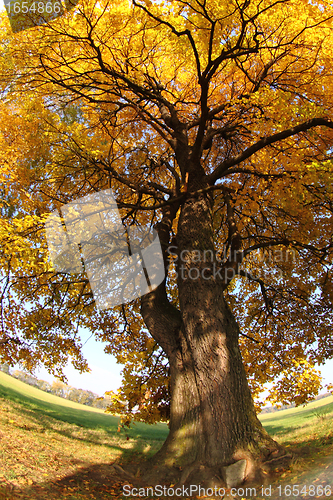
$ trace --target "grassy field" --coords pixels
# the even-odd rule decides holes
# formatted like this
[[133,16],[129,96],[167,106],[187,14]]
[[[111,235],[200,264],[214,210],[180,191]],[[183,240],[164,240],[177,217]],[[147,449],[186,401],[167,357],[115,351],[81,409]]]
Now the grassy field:
[[[154,453],[160,448],[168,433],[168,427],[163,424],[153,425],[137,424],[131,429],[118,431],[119,419],[104,413],[100,410],[84,406],[41,391],[0,372],[0,499],[15,500],[20,498],[33,499],[95,499],[100,500],[120,497],[122,480],[113,464],[121,466],[129,462],[139,464],[143,457]],[[332,424],[333,410],[333,395],[303,407],[264,415],[260,418],[268,432],[278,441],[297,454],[290,468],[281,480],[294,484],[308,484],[318,480],[323,484],[333,480],[333,428]]]
[[293,408],[260,416],[261,421],[271,436],[278,441],[286,445],[294,445],[298,443],[302,446],[308,445],[310,442],[319,444],[323,440],[333,442],[333,435],[330,431],[331,418],[333,417],[333,395],[318,401],[314,401],[310,403],[305,407]]
[[142,454],[147,455],[155,452],[160,448],[168,433],[167,425],[160,424],[152,426],[138,424],[130,430],[118,432],[119,419],[105,413],[101,410],[88,407],[57,397],[34,388],[0,372],[0,498],[10,499],[19,498],[112,498],[114,484],[105,482],[104,492],[98,490],[97,496],[90,496],[94,489],[94,481],[99,489],[101,477],[110,475],[110,464],[116,461],[120,465],[129,460],[139,460]]

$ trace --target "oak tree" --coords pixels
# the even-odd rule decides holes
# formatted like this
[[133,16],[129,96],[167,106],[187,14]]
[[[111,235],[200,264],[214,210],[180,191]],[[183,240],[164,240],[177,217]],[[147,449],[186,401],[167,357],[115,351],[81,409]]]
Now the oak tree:
[[[258,396],[267,382],[272,383],[268,399],[275,403],[304,403],[318,392],[321,380],[314,366],[332,357],[332,177],[332,5],[327,0],[166,0],[100,1],[82,0],[75,9],[51,23],[13,35],[4,33],[1,83],[6,104],[1,127],[3,146],[13,152],[9,169],[6,155],[1,183],[4,189],[1,227],[3,292],[2,296],[3,362],[23,360],[29,369],[40,360],[54,370],[71,355],[80,369],[87,367],[80,353],[79,327],[84,327],[109,344],[108,351],[125,364],[123,387],[112,397],[112,409],[128,419],[169,420],[170,435],[153,461],[170,481],[199,481],[203,476],[221,475],[221,467],[246,458],[248,479],[255,477],[263,464],[284,451],[266,433],[256,415],[253,398]],[[48,259],[42,224],[50,212],[75,199],[111,187],[126,226],[149,224],[156,228],[163,248],[166,279],[154,290],[133,303],[100,312],[96,310],[86,274],[57,273]]]

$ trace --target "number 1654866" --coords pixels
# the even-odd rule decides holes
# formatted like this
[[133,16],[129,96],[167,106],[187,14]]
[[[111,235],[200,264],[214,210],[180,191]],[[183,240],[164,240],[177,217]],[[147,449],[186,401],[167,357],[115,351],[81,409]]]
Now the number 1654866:
[[7,6],[8,13],[13,13],[17,14],[21,13],[26,14],[30,13],[39,14],[43,14],[60,13],[62,9],[61,3],[56,1],[57,2],[33,2],[31,5],[30,2],[10,2]]
[[277,486],[279,496],[290,497],[302,495],[303,496],[325,497],[331,496],[332,491],[330,485],[323,486],[319,485],[307,485],[303,486],[299,485],[288,485],[284,486]]

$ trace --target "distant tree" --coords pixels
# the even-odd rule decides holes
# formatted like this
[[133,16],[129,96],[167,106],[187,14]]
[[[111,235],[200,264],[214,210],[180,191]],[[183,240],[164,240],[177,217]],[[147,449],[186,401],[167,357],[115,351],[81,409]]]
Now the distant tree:
[[65,398],[71,389],[69,386],[60,380],[56,379],[57,380],[54,380],[52,384],[51,389],[52,394],[53,394],[60,397]]
[[4,363],[5,364],[0,364],[0,370],[5,373],[9,375],[10,375],[10,368],[8,364]]
[[92,406],[97,396],[97,395],[92,392],[87,390],[79,389],[80,394],[79,397],[79,403],[81,404],[88,405]]
[[37,385],[39,389],[44,391],[47,392],[51,392],[52,388],[50,383],[46,381],[42,380],[38,380]]
[[92,406],[96,408],[102,409],[106,409],[109,405],[109,403],[102,397],[98,397],[97,395],[94,400]]
[[69,400],[80,403],[80,396],[81,390],[73,387],[71,387],[71,388],[68,392],[68,396],[67,396]]
[[24,371],[19,370],[15,370],[12,375],[14,377],[18,379],[27,384],[34,386],[38,386],[38,379],[30,374]]

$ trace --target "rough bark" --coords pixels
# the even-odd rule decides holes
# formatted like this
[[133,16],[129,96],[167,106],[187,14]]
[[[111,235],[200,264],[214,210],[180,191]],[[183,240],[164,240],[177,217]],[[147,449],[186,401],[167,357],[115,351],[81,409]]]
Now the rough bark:
[[[223,484],[223,468],[241,459],[247,459],[246,475],[249,480],[256,478],[262,462],[280,453],[280,448],[267,434],[257,417],[248,385],[238,343],[239,331],[238,326],[223,296],[224,278],[217,273],[218,265],[214,256],[213,229],[209,198],[204,194],[199,197],[189,197],[182,207],[179,221],[177,238],[179,254],[183,251],[184,260],[178,259],[179,311],[168,303],[163,285],[153,294],[143,299],[142,312],[147,325],[155,339],[161,344],[168,356],[170,364],[171,386],[170,433],[163,447],[154,458],[156,480],[162,478],[181,483],[205,482],[210,477],[209,483]],[[162,239],[168,235],[160,233]],[[155,474],[147,474],[152,479]]]

